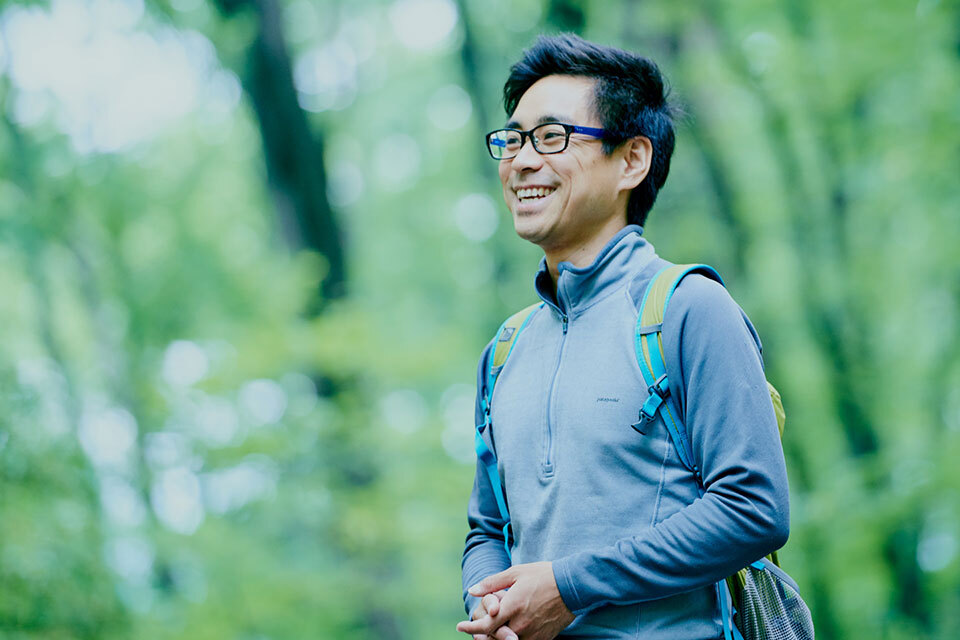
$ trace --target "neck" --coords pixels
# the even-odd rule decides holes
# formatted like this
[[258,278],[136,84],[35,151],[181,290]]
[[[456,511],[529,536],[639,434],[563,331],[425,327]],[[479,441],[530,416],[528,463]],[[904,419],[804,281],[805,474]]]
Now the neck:
[[603,225],[595,229],[592,234],[561,247],[543,247],[547,266],[555,289],[559,273],[557,265],[561,262],[568,262],[579,268],[590,265],[604,246],[608,243],[610,239],[626,226],[624,217],[616,216],[606,221]]

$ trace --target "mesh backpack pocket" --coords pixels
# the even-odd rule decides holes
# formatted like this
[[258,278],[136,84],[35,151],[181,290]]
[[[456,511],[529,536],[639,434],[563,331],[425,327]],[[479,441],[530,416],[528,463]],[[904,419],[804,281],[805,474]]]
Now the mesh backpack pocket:
[[814,629],[810,611],[800,596],[796,583],[781,569],[765,558],[748,566],[743,573],[744,582],[740,597],[740,608],[735,617],[735,621],[745,640],[814,640]]

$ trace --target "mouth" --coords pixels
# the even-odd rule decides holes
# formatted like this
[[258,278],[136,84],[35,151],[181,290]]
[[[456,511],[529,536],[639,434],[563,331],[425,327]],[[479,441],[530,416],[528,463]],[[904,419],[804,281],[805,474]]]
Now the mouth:
[[555,187],[548,187],[537,186],[533,187],[525,187],[516,189],[515,192],[521,204],[534,203],[550,196],[555,191]]

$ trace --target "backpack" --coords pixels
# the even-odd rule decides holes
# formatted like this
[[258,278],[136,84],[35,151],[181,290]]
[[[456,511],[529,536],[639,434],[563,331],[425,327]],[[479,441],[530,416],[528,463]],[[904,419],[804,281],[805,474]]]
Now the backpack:
[[[814,636],[812,618],[795,582],[780,567],[776,551],[717,583],[725,640],[812,640]],[[648,395],[639,412],[638,421],[631,426],[640,433],[660,414],[683,465],[694,474],[701,497],[705,492],[700,471],[693,459],[689,438],[669,388],[662,345],[661,329],[667,305],[677,286],[686,275],[697,272],[724,284],[718,273],[706,264],[664,266],[650,281],[643,295],[636,325],[634,349],[643,377],[648,386]],[[480,399],[484,422],[476,427],[475,446],[477,454],[490,480],[501,515],[505,522],[503,531],[506,550],[509,558],[512,537],[509,514],[499,475],[496,457],[483,440],[482,433],[490,423],[490,403],[495,383],[512,350],[517,338],[536,310],[545,304],[541,302],[529,306],[509,317],[498,330],[488,371],[485,392]],[[785,423],[785,414],[779,392],[767,381],[781,439]]]

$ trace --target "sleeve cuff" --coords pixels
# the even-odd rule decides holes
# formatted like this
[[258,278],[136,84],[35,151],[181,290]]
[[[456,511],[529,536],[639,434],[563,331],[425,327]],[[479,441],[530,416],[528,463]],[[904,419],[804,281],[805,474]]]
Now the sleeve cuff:
[[578,592],[571,574],[572,570],[570,566],[571,562],[571,558],[565,557],[553,562],[552,566],[556,584],[562,600],[567,607],[573,614],[577,615],[587,608],[582,601]]
[[480,602],[480,599],[481,598],[467,594],[464,599],[466,613],[469,618],[474,610]]

